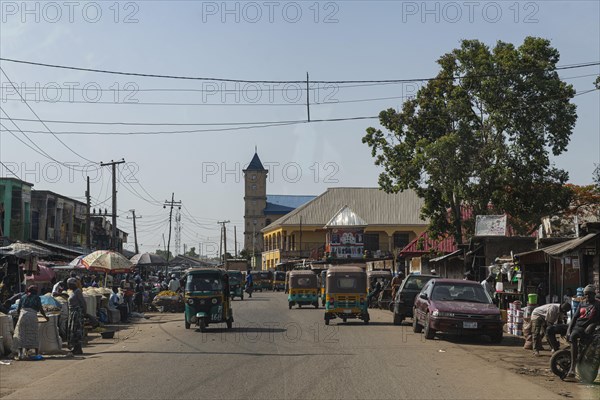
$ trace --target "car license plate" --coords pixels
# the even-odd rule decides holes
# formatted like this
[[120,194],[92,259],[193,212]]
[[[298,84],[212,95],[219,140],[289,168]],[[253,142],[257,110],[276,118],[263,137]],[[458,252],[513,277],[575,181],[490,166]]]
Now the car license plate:
[[465,322],[467,321],[463,322],[463,328],[468,329],[476,329],[477,327],[477,322]]
[[345,309],[342,311],[346,314],[348,314],[352,313],[352,310],[351,309]]

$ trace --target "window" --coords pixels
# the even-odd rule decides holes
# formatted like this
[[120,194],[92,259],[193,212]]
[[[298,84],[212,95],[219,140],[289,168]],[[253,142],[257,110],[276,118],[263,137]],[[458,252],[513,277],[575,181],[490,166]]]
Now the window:
[[395,233],[393,236],[393,242],[394,248],[401,249],[402,249],[408,245],[409,241],[409,234],[405,233]]
[[251,177],[251,178],[254,182],[256,179],[256,175],[253,174]]
[[375,251],[379,250],[379,234],[364,234],[364,249],[367,250],[371,251]]
[[257,188],[256,184],[253,184],[251,187],[252,190],[256,190]]

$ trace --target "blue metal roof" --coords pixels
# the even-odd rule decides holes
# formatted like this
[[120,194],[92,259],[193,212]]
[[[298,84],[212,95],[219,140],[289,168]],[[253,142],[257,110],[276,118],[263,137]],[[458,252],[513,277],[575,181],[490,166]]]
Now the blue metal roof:
[[266,206],[264,210],[264,214],[269,215],[284,215],[314,199],[317,196],[299,195],[267,195],[267,202]]

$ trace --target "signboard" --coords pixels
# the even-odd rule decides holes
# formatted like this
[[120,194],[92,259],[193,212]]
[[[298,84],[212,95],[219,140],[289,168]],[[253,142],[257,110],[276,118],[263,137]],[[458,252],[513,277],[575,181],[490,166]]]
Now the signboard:
[[328,233],[327,252],[331,253],[331,256],[339,258],[362,258],[364,250],[364,246],[363,239],[364,235],[362,229],[339,229],[330,229]]
[[476,218],[475,232],[475,236],[506,236],[507,219],[506,215],[477,215]]

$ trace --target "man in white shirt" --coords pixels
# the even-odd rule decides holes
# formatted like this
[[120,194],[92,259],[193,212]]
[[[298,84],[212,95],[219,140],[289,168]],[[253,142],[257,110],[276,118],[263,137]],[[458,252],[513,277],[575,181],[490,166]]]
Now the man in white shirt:
[[113,287],[113,292],[110,297],[108,305],[109,309],[118,310],[121,316],[121,322],[127,322],[128,313],[127,310],[127,305],[123,303],[123,299],[119,296],[118,291],[118,287]]
[[178,279],[177,280],[176,275],[172,274],[171,279],[169,282],[169,290],[175,292],[177,292],[180,288],[180,283]]
[[553,350],[558,347],[558,343],[556,343],[555,334],[550,328],[555,325],[566,316],[566,313],[571,310],[571,305],[568,303],[559,304],[553,303],[540,306],[534,309],[531,319],[531,325],[533,340],[534,355],[539,357],[539,351],[543,349],[541,343],[542,331],[546,326],[546,336]]

